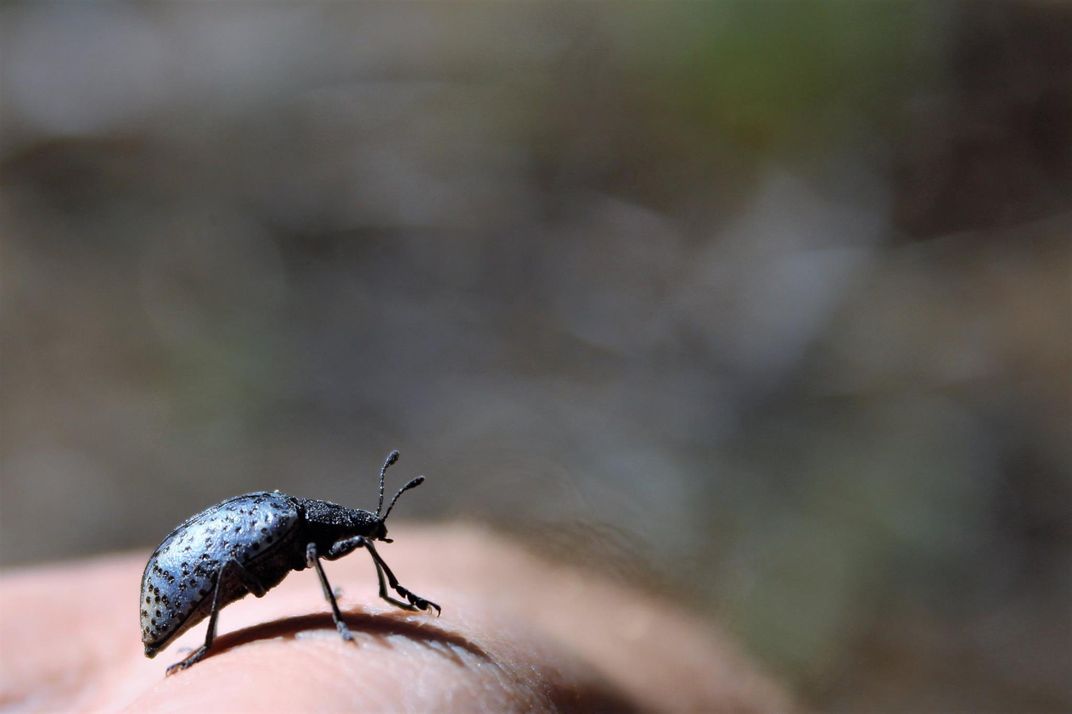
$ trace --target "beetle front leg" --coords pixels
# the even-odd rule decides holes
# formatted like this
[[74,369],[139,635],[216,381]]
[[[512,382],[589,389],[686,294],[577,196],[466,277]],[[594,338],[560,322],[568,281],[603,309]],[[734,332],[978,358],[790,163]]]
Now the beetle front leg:
[[[334,560],[343,557],[357,549],[365,546],[368,540],[365,536],[354,536],[335,542],[324,557],[328,560]],[[379,586],[379,596],[386,601],[395,606],[407,610],[418,610],[415,606],[392,597],[387,590],[387,585],[383,571],[378,562],[373,558],[377,574]]]
[[410,605],[422,611],[431,608],[435,610],[438,617],[441,613],[441,607],[437,604],[421,597],[401,586],[391,570],[383,560],[376,550],[372,542],[366,539],[365,546],[374,560],[378,569],[382,568],[387,577],[391,587],[397,592],[407,599]]
[[387,589],[387,585],[382,567],[374,558],[374,563],[377,575],[379,587],[379,595],[382,599],[395,606],[405,610],[414,611],[418,609],[415,605],[410,604],[397,599],[391,596]]
[[335,542],[323,557],[329,561],[333,561],[345,556],[357,549],[365,546],[368,540],[365,536],[353,536]]
[[316,569],[321,583],[324,595],[330,604],[334,621],[337,629],[343,640],[350,641],[354,638],[344,621],[335,596],[320,562],[315,543],[308,543],[306,550],[306,562],[308,566]]
[[[335,560],[361,547],[366,547],[376,566],[380,589],[379,594],[381,598],[398,607],[408,610],[426,610],[430,607],[436,610],[438,616],[441,612],[440,606],[417,595],[400,585],[393,573],[376,550],[371,540],[364,536],[355,536],[335,542],[330,549],[326,557],[330,560]],[[408,604],[391,597],[388,593],[384,581],[385,572],[392,588],[408,600]]]

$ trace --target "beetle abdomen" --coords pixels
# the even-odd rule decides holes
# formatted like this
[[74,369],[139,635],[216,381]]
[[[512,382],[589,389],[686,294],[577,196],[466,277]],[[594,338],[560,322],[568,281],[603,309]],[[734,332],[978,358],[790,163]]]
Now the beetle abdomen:
[[[293,538],[301,517],[297,504],[291,497],[281,493],[258,492],[236,497],[208,508],[187,520],[166,537],[150,558],[143,573],[140,608],[142,638],[147,656],[151,656],[210,614],[213,592],[219,571],[232,557],[266,590],[280,583],[291,567],[259,567],[262,563],[279,557],[290,558]],[[238,573],[231,572],[221,583],[219,608],[248,594]]]

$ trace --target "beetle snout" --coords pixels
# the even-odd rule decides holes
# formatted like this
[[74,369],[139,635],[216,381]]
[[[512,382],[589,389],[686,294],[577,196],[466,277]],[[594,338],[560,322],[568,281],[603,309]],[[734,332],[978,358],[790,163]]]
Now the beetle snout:
[[373,533],[373,539],[388,542],[393,542],[387,538],[387,530],[384,522],[382,520],[377,523]]

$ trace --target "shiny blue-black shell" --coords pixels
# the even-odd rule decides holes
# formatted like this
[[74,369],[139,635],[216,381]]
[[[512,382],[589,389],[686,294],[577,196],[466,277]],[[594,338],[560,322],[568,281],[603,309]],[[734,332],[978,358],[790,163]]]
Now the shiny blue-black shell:
[[[143,573],[140,597],[140,625],[145,654],[151,657],[211,613],[215,581],[224,563],[233,558],[244,568],[246,577],[253,577],[265,591],[279,584],[290,571],[304,569],[306,543],[302,542],[304,514],[301,500],[276,491],[251,493],[231,498],[204,510],[183,522],[166,537],[151,555]],[[246,596],[249,591],[231,567],[220,585],[219,608]]]

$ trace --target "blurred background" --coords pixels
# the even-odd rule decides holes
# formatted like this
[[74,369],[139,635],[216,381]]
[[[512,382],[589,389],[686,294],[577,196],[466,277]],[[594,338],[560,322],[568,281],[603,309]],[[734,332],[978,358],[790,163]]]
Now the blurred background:
[[1062,3],[770,3],[98,4],[34,2],[0,6],[2,345],[0,564],[7,567],[152,545],[185,516],[234,493],[267,488],[367,507],[375,502],[377,469],[390,447],[403,451],[393,485],[420,471],[429,482],[400,505],[399,518],[488,522],[545,553],[672,596],[724,627],[811,707],[834,711],[1068,711],[1072,706],[1072,280],[1072,10]]

